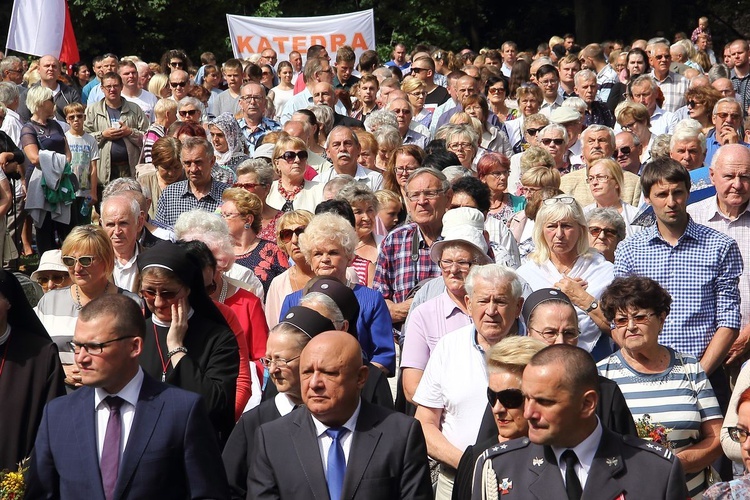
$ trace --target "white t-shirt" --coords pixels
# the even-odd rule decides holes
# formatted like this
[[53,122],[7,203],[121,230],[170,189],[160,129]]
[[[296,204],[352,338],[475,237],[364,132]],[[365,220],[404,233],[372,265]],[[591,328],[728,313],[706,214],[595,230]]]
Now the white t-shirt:
[[153,94],[145,90],[141,90],[139,97],[131,97],[123,94],[122,97],[128,101],[138,105],[144,112],[149,120],[150,123],[153,123],[155,118],[154,112],[154,108],[159,99]]

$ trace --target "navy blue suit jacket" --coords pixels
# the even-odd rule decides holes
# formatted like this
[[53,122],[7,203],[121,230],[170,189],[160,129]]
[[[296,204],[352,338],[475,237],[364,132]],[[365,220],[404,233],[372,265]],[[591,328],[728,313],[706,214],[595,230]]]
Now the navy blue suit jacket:
[[[155,498],[162,499],[176,499],[229,498],[229,492],[218,443],[200,396],[193,393],[158,382],[144,373],[144,378],[127,444],[122,457],[114,496],[114,500]],[[83,387],[69,395],[52,400],[46,407],[37,436],[29,474],[27,499],[71,499],[104,500],[104,496],[97,450],[94,388]]]

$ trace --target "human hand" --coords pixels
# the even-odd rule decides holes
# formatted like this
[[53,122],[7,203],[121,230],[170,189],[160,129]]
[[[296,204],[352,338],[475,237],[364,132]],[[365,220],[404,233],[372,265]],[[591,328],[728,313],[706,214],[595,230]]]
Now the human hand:
[[171,305],[171,309],[172,317],[170,327],[168,331],[166,341],[168,350],[171,351],[178,347],[182,347],[188,327],[188,320],[187,316],[188,306],[188,300],[186,296],[181,298],[175,303]]
[[68,385],[78,387],[82,387],[82,379],[80,375],[80,371],[77,365],[73,364],[62,364],[65,373],[65,377],[64,382]]

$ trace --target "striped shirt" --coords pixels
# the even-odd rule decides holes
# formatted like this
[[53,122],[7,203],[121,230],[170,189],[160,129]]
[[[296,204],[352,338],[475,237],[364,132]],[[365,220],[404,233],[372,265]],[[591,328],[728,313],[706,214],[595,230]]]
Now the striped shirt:
[[[670,355],[670,365],[663,373],[649,374],[637,372],[628,365],[619,351],[600,361],[597,365],[600,375],[616,381],[636,422],[648,413],[652,422],[673,430],[667,435],[676,453],[700,440],[700,427],[703,422],[722,418],[722,414],[709,380],[695,357],[685,354],[679,355],[673,350],[668,348]],[[686,474],[687,485],[691,498],[706,488],[704,472]]]

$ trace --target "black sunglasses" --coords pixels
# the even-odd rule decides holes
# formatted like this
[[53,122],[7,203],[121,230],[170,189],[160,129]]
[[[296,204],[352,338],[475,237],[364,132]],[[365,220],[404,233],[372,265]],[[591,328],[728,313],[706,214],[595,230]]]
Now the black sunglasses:
[[628,146],[624,146],[624,147],[616,149],[615,154],[616,152],[615,156],[619,156],[621,154],[626,156],[631,154],[632,148]]
[[539,128],[529,128],[525,131],[531,136],[534,136],[545,127],[541,127]]
[[288,151],[284,153],[277,157],[283,159],[288,163],[293,162],[297,157],[302,161],[307,160],[308,156],[308,152],[305,150],[297,152],[293,151]]
[[541,139],[542,144],[547,145],[549,145],[553,143],[558,146],[562,145],[565,141],[561,138],[545,138]]
[[506,389],[498,392],[494,391],[488,387],[487,394],[488,401],[490,406],[493,407],[498,400],[505,409],[516,409],[522,407],[524,403],[524,395],[520,389]]
[[295,233],[298,237],[305,232],[306,226],[301,226],[293,230],[291,229],[286,229],[280,230],[279,235],[279,239],[284,243],[288,243],[292,238]]
[[180,87],[184,87],[187,85],[187,81],[183,81],[179,82],[170,82],[170,86],[173,88]]

